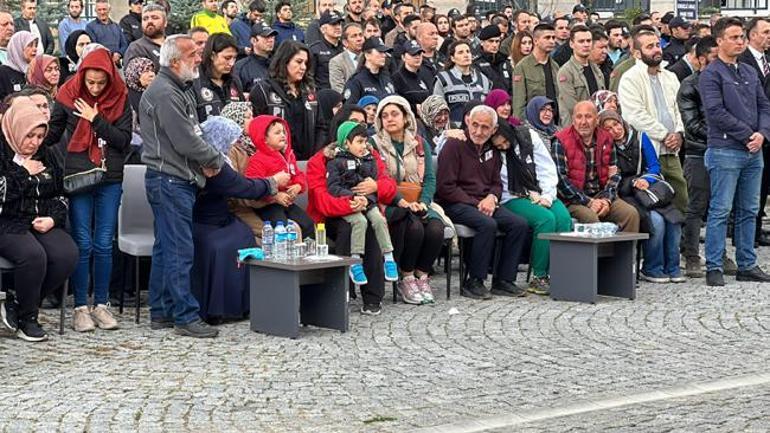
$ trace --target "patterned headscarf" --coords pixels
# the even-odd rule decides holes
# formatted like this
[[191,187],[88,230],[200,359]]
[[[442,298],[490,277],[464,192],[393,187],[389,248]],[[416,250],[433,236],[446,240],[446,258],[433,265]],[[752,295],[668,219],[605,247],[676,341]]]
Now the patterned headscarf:
[[138,92],[142,92],[146,89],[141,85],[140,78],[142,74],[148,71],[154,70],[154,65],[151,60],[143,57],[135,57],[129,61],[124,70],[124,73],[127,86],[131,89]]
[[221,153],[224,157],[227,163],[232,167],[233,165],[228,156],[230,150],[239,138],[242,133],[242,127],[235,122],[221,116],[211,116],[205,121],[201,125],[204,140]]
[[[436,116],[443,110],[450,111],[447,103],[443,97],[438,95],[429,95],[419,107],[419,116],[427,127],[436,132],[437,129],[434,121]],[[447,127],[449,126],[449,122],[447,122]]]
[[223,108],[220,114],[223,117],[231,120],[240,126],[242,130],[241,139],[234,145],[250,156],[256,153],[256,148],[251,139],[248,135],[247,131],[243,129],[243,124],[246,117],[246,114],[252,112],[252,105],[248,102],[231,102]]
[[596,107],[598,112],[602,112],[605,108],[605,104],[612,98],[614,98],[619,108],[619,103],[618,98],[616,93],[608,90],[599,90],[592,95],[591,99]]

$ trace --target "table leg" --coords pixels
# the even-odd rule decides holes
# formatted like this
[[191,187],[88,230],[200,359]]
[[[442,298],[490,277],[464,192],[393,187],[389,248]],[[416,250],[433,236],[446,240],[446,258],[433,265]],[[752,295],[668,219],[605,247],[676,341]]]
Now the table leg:
[[300,317],[303,325],[311,325],[338,330],[345,332],[349,330],[349,318],[348,299],[349,281],[347,267],[325,269],[322,282],[314,284],[305,284],[301,285],[300,309]]
[[251,267],[250,274],[250,330],[272,335],[293,338],[299,337],[299,306],[300,302],[299,273],[267,268]]
[[593,244],[552,241],[550,243],[550,257],[551,295],[552,299],[559,300],[595,303],[597,292],[597,246]]
[[598,293],[601,295],[635,299],[636,291],[635,277],[636,267],[635,255],[636,253],[636,241],[614,242],[614,254],[610,257],[599,258],[599,266],[600,272],[599,276]]

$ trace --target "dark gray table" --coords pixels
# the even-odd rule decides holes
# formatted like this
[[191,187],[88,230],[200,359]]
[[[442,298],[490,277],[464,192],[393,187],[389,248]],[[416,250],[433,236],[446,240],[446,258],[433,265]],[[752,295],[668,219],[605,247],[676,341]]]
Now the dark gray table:
[[345,257],[340,260],[315,262],[303,259],[287,262],[262,261],[250,260],[244,263],[250,267],[250,330],[267,334],[292,338],[298,338],[300,325],[311,325],[339,330],[345,332],[349,329],[348,292],[349,282],[348,267],[357,263],[361,260]]
[[550,273],[551,285],[550,290],[552,299],[595,303],[598,295],[619,297],[634,299],[636,295],[636,243],[640,240],[648,239],[649,235],[641,233],[619,233],[610,237],[582,237],[553,233],[539,235],[539,239],[550,240]]

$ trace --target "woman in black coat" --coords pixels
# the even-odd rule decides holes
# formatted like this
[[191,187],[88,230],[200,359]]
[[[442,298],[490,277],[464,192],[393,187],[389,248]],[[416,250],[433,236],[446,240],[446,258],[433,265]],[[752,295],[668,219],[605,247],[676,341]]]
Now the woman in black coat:
[[7,47],[7,57],[4,64],[0,65],[0,102],[9,94],[22,90],[27,83],[26,75],[30,63],[37,53],[37,46],[40,40],[27,31],[17,31],[11,38]]

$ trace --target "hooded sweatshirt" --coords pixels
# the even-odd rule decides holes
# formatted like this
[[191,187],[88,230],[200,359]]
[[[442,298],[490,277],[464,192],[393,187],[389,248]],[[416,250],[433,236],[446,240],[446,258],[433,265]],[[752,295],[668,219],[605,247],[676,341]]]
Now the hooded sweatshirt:
[[[249,126],[249,135],[257,150],[255,154],[251,157],[245,173],[247,178],[266,178],[282,171],[289,173],[291,177],[287,186],[278,189],[284,192],[288,187],[296,184],[301,186],[301,193],[307,190],[307,184],[305,174],[300,171],[292,147],[290,130],[287,122],[283,119],[275,116],[261,115],[253,119]],[[267,131],[269,126],[276,121],[281,123],[284,127],[286,132],[286,146],[283,152],[270,148],[265,141]]]

